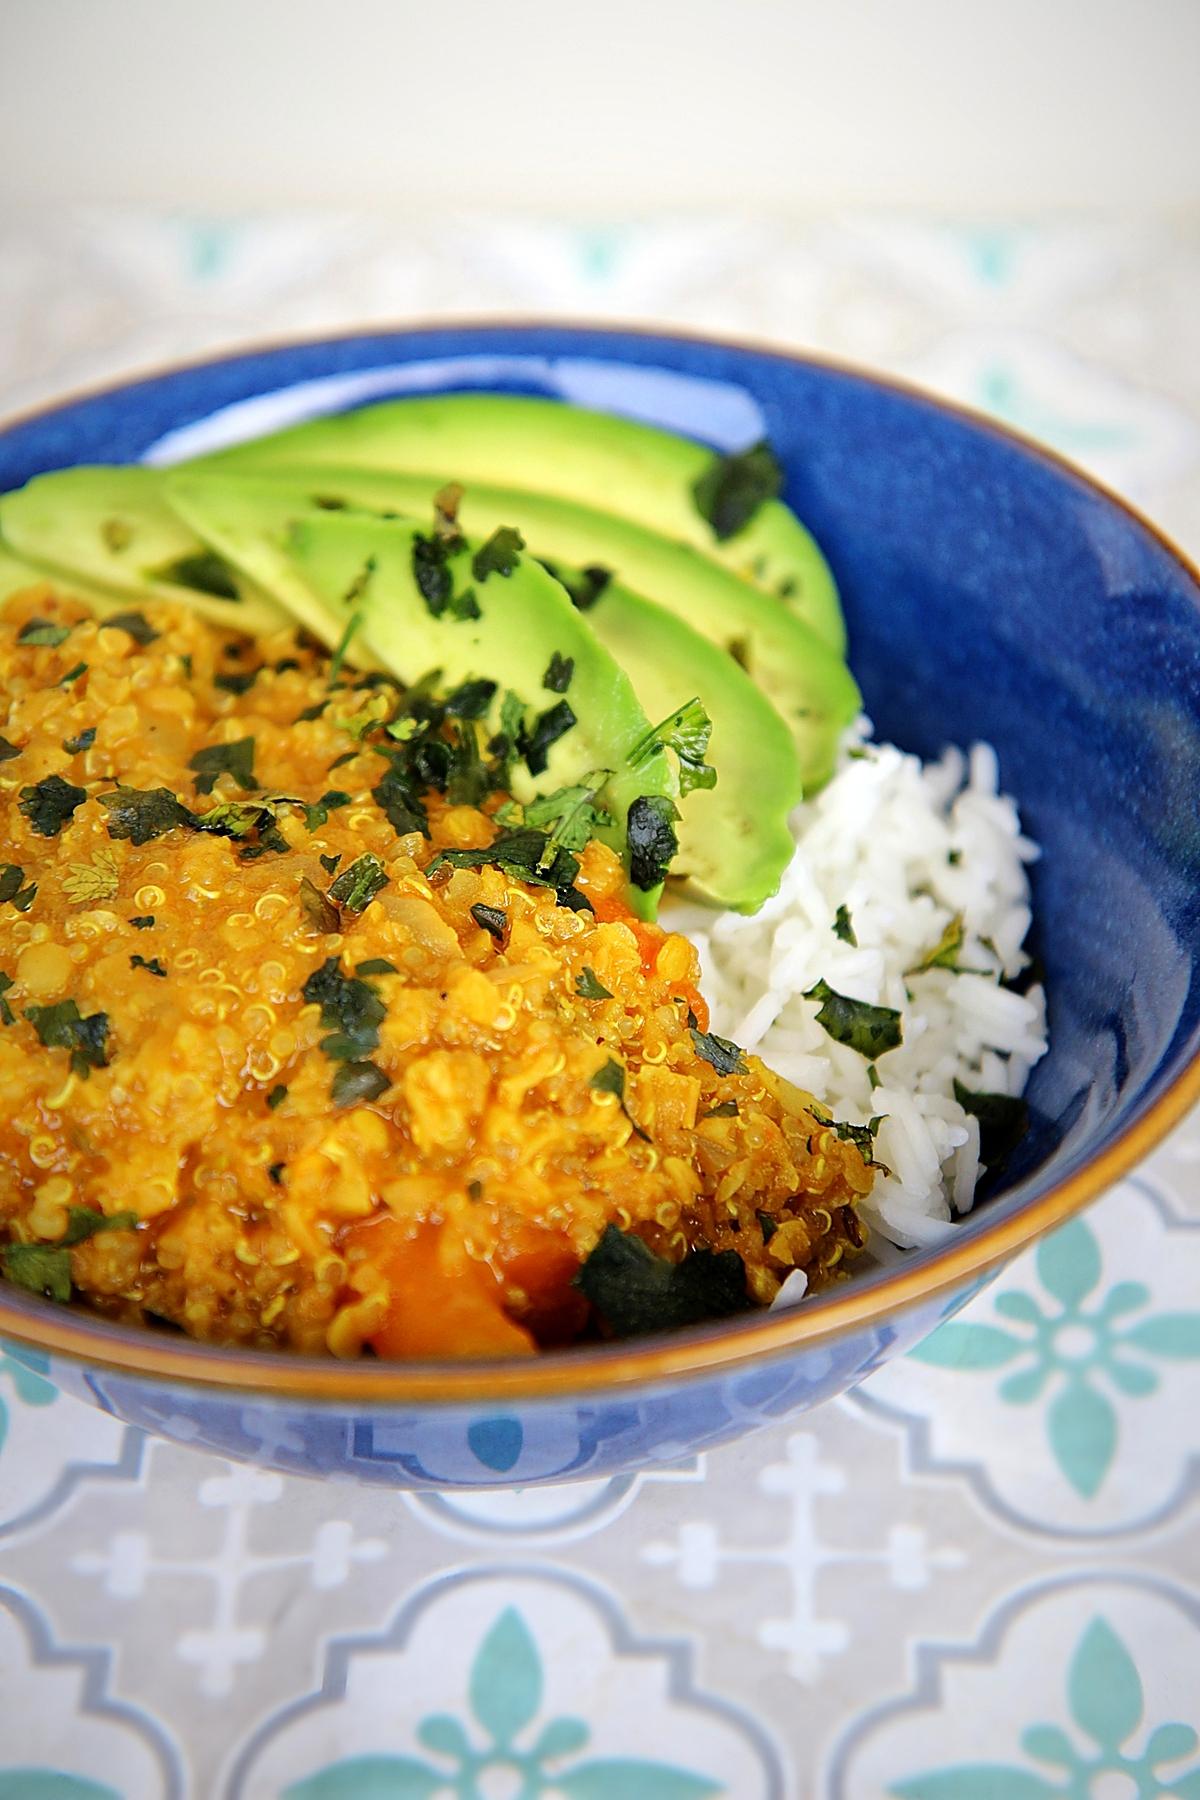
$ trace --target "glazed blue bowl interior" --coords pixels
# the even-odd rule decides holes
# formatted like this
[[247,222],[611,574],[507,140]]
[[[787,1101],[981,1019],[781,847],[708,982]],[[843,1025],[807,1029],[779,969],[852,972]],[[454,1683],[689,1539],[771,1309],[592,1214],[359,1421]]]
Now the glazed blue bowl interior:
[[979,423],[865,376],[739,347],[573,327],[484,327],[377,334],[258,352],[175,372],[63,406],[0,434],[0,491],[51,468],[86,461],[172,461],[309,416],[404,392],[483,388],[541,394],[638,417],[730,449],[768,436],[786,471],[785,495],[818,537],[837,576],[848,620],[852,661],[878,735],[925,756],[982,738],[998,747],[1003,785],[1018,797],[1026,829],[1044,848],[1034,874],[1035,948],[1046,969],[1052,1048],[1031,1079],[1034,1128],[995,1193],[959,1230],[981,1234],[1115,1140],[1177,1076],[1197,1049],[1200,1017],[1200,592],[1179,560],[1125,510],[1054,461]]

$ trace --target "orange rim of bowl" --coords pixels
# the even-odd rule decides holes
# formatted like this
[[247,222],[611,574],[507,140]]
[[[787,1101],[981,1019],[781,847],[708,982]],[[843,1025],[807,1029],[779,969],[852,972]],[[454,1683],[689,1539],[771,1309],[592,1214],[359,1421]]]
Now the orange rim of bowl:
[[[833,1290],[803,1305],[657,1338],[539,1354],[532,1358],[421,1364],[295,1356],[285,1351],[252,1351],[154,1335],[152,1328],[115,1326],[96,1315],[51,1307],[34,1319],[11,1302],[0,1279],[0,1335],[25,1347],[75,1359],[105,1373],[291,1400],[363,1405],[471,1405],[574,1398],[734,1372],[746,1364],[800,1352],[963,1290],[1085,1207],[1146,1156],[1200,1099],[1200,1055],[1198,1049],[1150,1105],[1077,1169],[994,1225],[957,1243],[951,1238],[930,1257],[863,1283]],[[0,421],[1,433],[78,403],[146,382],[271,352],[393,335],[415,338],[450,331],[535,330],[709,345],[837,374],[937,410],[1058,470],[1118,509],[1161,547],[1200,594],[1200,569],[1165,533],[1126,499],[1062,455],[1019,430],[905,380],[826,355],[665,325],[496,316],[369,326],[233,346],[212,355],[137,372],[74,393]]]

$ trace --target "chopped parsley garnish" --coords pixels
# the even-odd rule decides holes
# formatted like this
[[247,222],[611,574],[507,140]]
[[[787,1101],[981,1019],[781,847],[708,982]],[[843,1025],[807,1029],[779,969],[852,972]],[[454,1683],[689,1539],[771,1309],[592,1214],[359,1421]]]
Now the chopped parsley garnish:
[[321,1006],[321,1023],[329,1034],[321,1042],[321,1048],[332,1060],[357,1061],[379,1046],[378,1028],[387,1013],[384,1004],[372,987],[361,979],[347,976],[340,969],[338,958],[334,955],[308,977],[302,989],[304,1001]]
[[885,1115],[875,1115],[865,1124],[861,1124],[835,1120],[830,1120],[831,1127],[840,1140],[853,1143],[858,1149],[864,1161],[869,1164],[874,1162],[874,1141]]
[[637,1136],[644,1141],[649,1142],[648,1134],[637,1124],[629,1111],[625,1098],[626,1073],[622,1065],[610,1057],[589,1080],[589,1086],[597,1091],[615,1094],[621,1110]]
[[697,1055],[710,1064],[720,1076],[747,1073],[743,1052],[736,1044],[717,1035],[700,1030],[694,1014],[688,1011],[688,1029]]
[[363,976],[398,974],[397,966],[384,958],[372,958],[356,965],[356,974]]
[[724,541],[734,536],[749,524],[762,505],[778,496],[782,487],[782,470],[766,439],[741,452],[716,456],[693,484],[692,493],[698,511],[711,527],[717,540]]
[[28,912],[37,893],[37,883],[32,881],[25,885],[24,868],[14,864],[1,864],[0,869],[0,904],[11,903],[18,912],[24,913]]
[[359,857],[338,876],[329,890],[329,898],[352,912],[361,913],[370,902],[389,882],[389,878],[380,861],[375,855],[368,853]]
[[755,1215],[761,1230],[764,1247],[768,1246],[778,1227],[779,1221],[768,1213],[762,1210],[757,1210]]
[[552,655],[544,675],[542,685],[546,690],[564,694],[569,688],[574,672],[574,658],[564,657],[556,650]]
[[69,1302],[71,1295],[71,1269],[69,1249],[102,1232],[137,1229],[138,1215],[132,1211],[123,1211],[107,1216],[90,1208],[73,1205],[68,1208],[68,1225],[62,1238],[55,1244],[10,1244],[0,1251],[0,1264],[6,1277],[16,1285],[63,1303]]
[[514,572],[520,561],[520,553],[525,547],[524,539],[517,528],[500,525],[472,556],[472,573],[482,584],[494,573],[506,578]]
[[0,970],[0,1024],[6,1027],[15,1024],[15,1016],[5,996],[7,992],[14,984],[14,979],[5,972]]
[[91,1069],[106,1067],[109,1061],[107,1050],[108,1016],[101,1011],[87,1017],[81,1016],[75,1000],[66,1000],[45,1006],[29,1006],[24,1011],[44,1047],[69,1049],[71,1069],[85,1080]]
[[18,644],[42,647],[56,648],[62,644],[70,634],[71,627],[53,622],[40,617],[31,619],[23,626],[17,637]]
[[612,580],[612,571],[600,565],[590,565],[578,570],[565,570],[549,560],[541,559],[543,568],[564,587],[576,609],[582,612],[589,611]]
[[954,972],[959,972],[958,957],[963,945],[965,934],[964,920],[961,914],[955,914],[942,933],[937,945],[918,963],[906,971],[906,975],[914,975],[936,968],[942,968]]
[[731,1099],[719,1103],[708,1110],[702,1117],[707,1118],[724,1118],[739,1116],[739,1106],[736,1100]]
[[166,968],[157,957],[148,960],[136,953],[130,956],[130,966],[135,969],[141,968],[153,975],[165,979],[168,973]]
[[477,925],[490,934],[497,943],[502,943],[507,929],[507,914],[503,909],[491,907],[482,903],[475,903],[470,908],[470,912]]
[[223,558],[210,549],[181,557],[149,572],[154,578],[220,599],[237,602],[242,599],[233,570]]
[[70,755],[80,754],[91,748],[95,741],[97,733],[96,727],[89,727],[78,734],[63,741],[62,747],[65,752]]
[[611,990],[607,989],[590,967],[585,965],[576,978],[575,991],[578,996],[587,1000],[598,1001],[614,997]]
[[275,1111],[287,1096],[288,1090],[286,1084],[277,1083],[269,1092],[266,1098],[266,1104],[269,1110]]
[[129,611],[110,616],[102,621],[103,627],[121,629],[133,638],[143,648],[159,638],[161,634],[151,626],[143,614],[138,611]]
[[294,723],[309,722],[320,718],[329,703],[328,697],[307,707],[298,715]]
[[1026,1100],[1002,1094],[973,1091],[954,1079],[954,1096],[965,1111],[978,1119],[980,1132],[980,1159],[992,1173],[1002,1165],[1029,1128],[1029,1108]]
[[412,545],[412,570],[415,582],[427,609],[433,618],[440,618],[449,610],[451,616],[461,620],[479,618],[480,612],[473,590],[469,588],[456,595],[454,588],[454,578],[449,559],[461,546],[461,538],[439,535],[435,525],[435,533],[431,538],[415,532]]
[[244,695],[254,684],[265,665],[260,665],[249,670],[240,672],[219,672],[213,677],[214,684],[217,688],[235,695]]
[[20,790],[20,810],[30,822],[33,830],[44,837],[57,836],[87,798],[86,790],[63,780],[59,775],[54,774]]
[[254,774],[255,738],[247,737],[230,743],[214,745],[198,751],[189,761],[188,768],[197,774],[195,785],[198,792],[208,794],[213,791],[217,778],[222,774],[228,774],[244,791],[252,791],[258,786]]
[[281,1187],[283,1174],[286,1164],[280,1160],[269,1164],[267,1171],[268,1176],[273,1185]]
[[531,730],[522,735],[519,747],[530,773],[535,776],[545,772],[548,766],[549,752],[553,745],[577,724],[576,716],[567,700],[562,700],[538,716]]
[[65,673],[56,684],[59,688],[68,686],[87,671],[88,665],[85,661],[80,661]]
[[333,875],[336,871],[342,859],[342,853],[322,853],[318,856],[322,866],[328,874]]
[[665,878],[670,864],[678,849],[678,840],[673,826],[679,815],[672,801],[666,796],[638,796],[629,808],[626,822],[630,877],[633,885],[644,891],[657,887]]
[[137,845],[142,845],[174,829],[193,826],[195,815],[183,806],[169,789],[162,787],[150,790],[119,787],[113,792],[96,796],[108,812],[107,830],[110,839],[126,839]]
[[612,824],[612,817],[606,809],[595,804],[596,794],[609,778],[611,770],[592,771],[586,784],[565,787],[531,801],[523,810],[523,824],[549,831],[549,844],[573,851],[581,850],[590,839]]
[[623,1337],[666,1330],[732,1315],[749,1308],[743,1259],[734,1251],[691,1250],[677,1264],[657,1256],[636,1236],[625,1234],[610,1224],[574,1279],[615,1337]]
[[155,919],[154,915],[139,915],[130,918],[129,923],[137,929],[141,930],[151,928],[155,925]]
[[402,759],[394,757],[381,780],[372,790],[372,796],[397,833],[402,836],[415,832],[428,836],[428,822],[423,800]]
[[22,748],[11,743],[5,736],[0,735],[0,764],[22,755]]
[[679,761],[681,798],[697,788],[711,789],[718,779],[715,769],[703,761],[712,731],[711,719],[697,696],[652,729],[630,754],[629,763],[634,768],[666,749],[674,751]]
[[335,906],[316,886],[308,876],[301,876],[298,895],[300,908],[316,933],[325,934],[337,932],[340,928],[340,916]]
[[335,1073],[331,1087],[331,1096],[336,1106],[343,1107],[365,1100],[372,1100],[381,1096],[390,1086],[389,1078],[378,1066],[369,1061],[349,1061],[343,1063]]
[[848,909],[844,904],[837,908],[834,925],[834,933],[841,941],[845,942],[853,947],[857,947],[857,939]]
[[821,1002],[816,1019],[831,1037],[872,1061],[902,1043],[901,1015],[897,1010],[870,1004],[838,994],[821,978],[803,997]]
[[551,840],[545,832],[525,827],[501,833],[490,846],[476,849],[442,850],[426,866],[426,879],[432,879],[443,869],[498,867],[511,878],[555,889],[560,903],[576,909],[591,910],[589,902],[573,886],[579,871],[579,859],[571,852],[561,848],[554,851],[548,863],[545,856]]
[[497,682],[484,679],[473,679],[463,683],[448,695],[444,703],[444,710],[447,715],[465,719],[479,719],[485,715],[497,690]]

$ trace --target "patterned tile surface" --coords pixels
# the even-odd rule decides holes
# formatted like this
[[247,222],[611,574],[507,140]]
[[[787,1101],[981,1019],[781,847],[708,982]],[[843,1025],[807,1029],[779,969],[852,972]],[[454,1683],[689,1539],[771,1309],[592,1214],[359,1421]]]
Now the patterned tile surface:
[[[276,1800],[400,1800],[406,1796],[790,1800],[1144,1800],[1200,1797],[1200,1118],[1191,1121],[1136,1175],[1034,1252],[915,1354],[824,1413],[652,1476],[486,1496],[390,1496],[255,1473],[121,1427],[0,1356],[0,1800]],[[231,221],[84,213],[0,222],[0,406],[8,413],[79,385],[244,340],[400,318],[528,313],[680,323],[811,347],[889,368],[992,411],[1085,462],[1200,552],[1200,231],[1060,222],[991,227],[866,216],[774,228],[727,219],[668,220],[603,230],[460,217],[414,227],[367,217],[280,216]]]

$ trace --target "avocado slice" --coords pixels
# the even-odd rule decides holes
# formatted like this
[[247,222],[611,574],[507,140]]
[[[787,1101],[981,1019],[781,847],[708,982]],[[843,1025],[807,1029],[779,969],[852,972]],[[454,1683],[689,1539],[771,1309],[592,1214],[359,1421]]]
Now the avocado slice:
[[[504,693],[511,690],[524,703],[527,728],[558,707],[568,707],[574,721],[548,746],[544,769],[533,773],[518,760],[513,766],[513,792],[523,803],[607,770],[598,798],[613,820],[602,835],[630,866],[626,819],[635,800],[649,795],[673,800],[679,790],[674,768],[661,748],[646,754],[654,732],[627,676],[572,605],[564,589],[530,557],[519,557],[510,573],[473,573],[474,545],[448,558],[454,597],[472,593],[477,617],[451,603],[436,617],[414,575],[414,548],[427,538],[412,521],[321,513],[295,521],[288,533],[288,552],[305,583],[337,620],[359,619],[356,633],[382,665],[409,685],[437,670],[445,687],[482,677],[498,683],[487,716],[493,730],[499,729]],[[543,684],[553,658],[572,663],[568,688],[548,692]],[[643,891],[630,882],[630,904],[652,918],[662,885]]]
[[783,601],[838,653],[845,649],[845,630],[836,585],[818,545],[791,510],[778,499],[766,499],[737,534],[720,540],[698,505],[692,489],[714,464],[714,452],[697,442],[617,415],[586,410],[549,399],[479,392],[397,399],[314,420],[214,454],[205,463],[250,471],[324,463],[412,474],[447,470],[458,482],[500,484],[601,509],[695,549],[742,580]]
[[[671,874],[688,879],[715,904],[752,912],[774,891],[795,847],[786,820],[803,793],[799,762],[790,729],[737,662],[674,614],[611,580],[586,615],[587,624],[629,677],[643,711],[652,722],[662,720],[691,695],[699,696],[712,722],[711,759],[719,771],[715,788],[694,790],[684,802],[678,827],[679,849]],[[302,519],[359,516],[329,510],[328,500],[396,500],[396,478],[364,476],[328,493],[285,485],[285,480],[183,473],[167,480],[164,494],[199,534],[299,616],[311,619],[314,591],[288,548],[288,526]],[[345,621],[325,608],[323,620],[310,626],[328,643],[334,643]],[[487,531],[502,521],[500,501],[494,506],[489,500],[472,511]],[[433,513],[424,478],[412,486],[424,512]],[[361,645],[351,644],[348,657],[361,662]]]
[[[792,731],[805,791],[820,785],[831,773],[841,732],[859,711],[861,695],[843,659],[779,602],[742,583],[686,545],[673,543],[624,520],[571,502],[473,483],[464,490],[458,517],[468,535],[485,536],[499,524],[516,525],[532,549],[578,590],[578,570],[596,565],[613,572],[621,587],[656,603],[740,663]],[[301,501],[324,508],[349,507],[428,518],[443,481],[436,476],[389,474],[371,470],[299,467],[260,475],[192,472],[190,466],[168,476],[163,494],[200,535],[250,575],[261,589],[275,594],[320,636],[323,629],[300,610],[311,602],[283,550],[283,527]],[[620,662],[623,652],[609,640]]]
[[169,601],[188,605],[215,625],[252,634],[271,630],[287,622],[286,614],[192,532],[162,499],[160,472],[135,465],[73,467],[36,477],[22,488],[0,496],[0,532],[10,550],[42,567],[47,577],[94,586],[125,599]]

